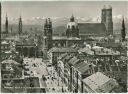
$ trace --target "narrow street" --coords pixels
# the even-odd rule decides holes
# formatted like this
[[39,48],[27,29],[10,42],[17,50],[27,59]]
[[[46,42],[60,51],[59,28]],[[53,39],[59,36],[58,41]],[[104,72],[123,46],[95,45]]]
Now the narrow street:
[[26,72],[30,74],[30,77],[38,77],[39,79],[40,88],[45,88],[46,92],[67,92],[67,89],[59,76],[58,75],[53,66],[47,66],[47,64],[46,64],[47,62],[42,62],[42,59],[40,58],[24,58],[24,64],[28,65],[26,66],[29,70]]

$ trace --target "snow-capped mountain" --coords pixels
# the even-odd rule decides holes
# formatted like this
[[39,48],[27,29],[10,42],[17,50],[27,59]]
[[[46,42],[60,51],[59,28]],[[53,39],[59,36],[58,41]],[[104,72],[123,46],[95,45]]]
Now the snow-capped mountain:
[[[33,18],[26,19],[22,18],[23,24],[27,25],[31,24],[29,25],[35,25],[33,24],[38,25],[44,24],[45,20],[47,17],[31,17]],[[76,17],[76,21],[81,23],[82,21],[82,23],[87,22],[95,23],[100,22],[101,22],[101,18],[99,17]],[[69,18],[65,17],[50,17],[54,25],[52,26],[56,25],[54,26],[58,25],[56,26],[60,25],[64,25],[68,23],[67,22],[69,21]],[[122,21],[123,15],[114,15],[113,18],[113,22],[116,23],[121,23]],[[9,24],[17,24],[19,19],[17,18],[9,18]],[[127,24],[128,21],[128,18],[126,17],[124,17],[124,18]],[[2,23],[4,24],[5,23],[5,19],[3,19]]]

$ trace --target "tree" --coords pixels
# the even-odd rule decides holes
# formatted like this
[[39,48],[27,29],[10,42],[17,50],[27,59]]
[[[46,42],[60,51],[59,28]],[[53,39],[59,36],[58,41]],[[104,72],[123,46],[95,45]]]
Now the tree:
[[124,19],[123,17],[122,26],[121,34],[122,36],[122,42],[125,41],[126,32],[124,31],[126,30],[125,27]]

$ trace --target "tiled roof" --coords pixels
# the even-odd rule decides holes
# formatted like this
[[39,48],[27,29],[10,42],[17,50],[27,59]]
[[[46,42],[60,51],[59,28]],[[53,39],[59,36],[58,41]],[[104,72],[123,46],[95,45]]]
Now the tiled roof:
[[73,66],[77,69],[78,69],[79,73],[80,71],[81,73],[82,74],[88,70],[89,68],[89,64],[86,62],[82,61],[82,62],[77,63]]
[[106,31],[106,28],[104,24],[102,23],[78,23],[79,30],[80,34],[92,34],[101,35],[101,34],[105,35]]
[[98,72],[84,79],[83,82],[88,86],[95,92],[99,93],[102,92],[102,93],[109,92],[117,85],[118,85],[114,79],[108,77],[100,72]]
[[78,52],[77,49],[71,48],[67,48],[61,47],[63,48],[56,47],[54,47],[50,49],[49,52],[49,53],[52,52]]

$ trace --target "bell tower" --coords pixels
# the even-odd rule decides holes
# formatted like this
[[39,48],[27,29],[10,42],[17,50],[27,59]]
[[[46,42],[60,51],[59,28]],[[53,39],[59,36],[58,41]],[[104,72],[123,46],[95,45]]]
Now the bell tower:
[[8,34],[8,18],[6,13],[6,17],[5,26],[5,33]]
[[75,21],[75,19],[73,15],[72,15],[68,24],[67,25],[66,35],[68,38],[71,37],[75,37],[79,38],[79,32],[78,25]]
[[20,15],[19,22],[19,28],[18,26],[19,31],[19,35],[23,34],[22,33],[22,19]]
[[52,27],[52,23],[49,17],[48,19],[46,19],[44,26],[44,47],[45,45],[44,50],[48,50],[47,51],[51,48],[52,48],[52,31],[53,33]]
[[113,35],[113,27],[112,14],[112,6],[111,8],[110,4],[106,10],[106,26],[108,34],[109,35]]
[[113,27],[112,14],[112,8],[109,4],[109,6],[106,7],[106,6],[103,7],[101,17],[101,23],[104,23],[106,27],[107,33],[107,35],[113,35]]
[[106,21],[106,7],[105,4],[102,10],[101,19],[101,23],[104,23],[105,25]]

